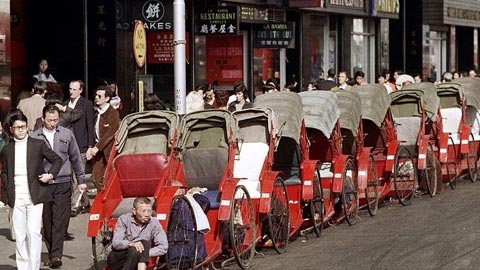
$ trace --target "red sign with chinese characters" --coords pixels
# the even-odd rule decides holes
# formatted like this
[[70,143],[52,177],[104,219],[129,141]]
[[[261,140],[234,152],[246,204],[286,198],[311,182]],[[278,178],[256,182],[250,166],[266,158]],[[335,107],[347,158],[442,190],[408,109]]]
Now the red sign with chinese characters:
[[[147,52],[148,62],[152,64],[174,63],[174,50],[173,41],[174,37],[173,32],[147,32],[147,40],[148,48]],[[185,44],[186,52],[186,59],[188,62],[189,56],[188,43],[189,39],[188,37],[188,33],[185,33],[186,45]]]
[[206,37],[206,81],[211,82],[217,81],[219,85],[232,85],[237,81],[243,81],[243,35],[233,35],[226,38],[225,36],[217,35],[210,35]]

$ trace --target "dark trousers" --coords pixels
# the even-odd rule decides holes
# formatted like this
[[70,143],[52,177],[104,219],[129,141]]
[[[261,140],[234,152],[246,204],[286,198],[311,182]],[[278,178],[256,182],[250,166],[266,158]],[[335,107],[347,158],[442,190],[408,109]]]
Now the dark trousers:
[[64,242],[65,232],[69,222],[70,216],[70,211],[71,183],[70,182],[53,184],[53,202],[44,203],[43,216],[43,232],[46,245],[49,254],[49,258],[62,258]]
[[136,270],[139,262],[144,262],[148,264],[150,258],[149,256],[149,252],[151,245],[151,241],[141,240],[144,247],[144,252],[140,253],[133,247],[129,247],[128,249],[120,250],[112,250],[108,256],[107,261],[112,270]]

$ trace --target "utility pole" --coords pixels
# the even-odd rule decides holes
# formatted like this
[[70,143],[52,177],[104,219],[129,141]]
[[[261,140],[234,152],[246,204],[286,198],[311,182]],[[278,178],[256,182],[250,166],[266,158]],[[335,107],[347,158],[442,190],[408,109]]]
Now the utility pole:
[[185,29],[185,4],[184,0],[174,0],[173,4],[174,14],[173,18],[174,20],[174,38],[173,42],[174,48],[174,78],[175,100],[175,109],[177,114],[184,115],[186,112],[186,63],[185,53],[186,51]]

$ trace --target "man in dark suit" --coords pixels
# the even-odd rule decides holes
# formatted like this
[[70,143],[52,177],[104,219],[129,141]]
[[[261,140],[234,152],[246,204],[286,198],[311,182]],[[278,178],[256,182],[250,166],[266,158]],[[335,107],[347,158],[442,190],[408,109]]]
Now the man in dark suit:
[[[73,132],[77,142],[81,155],[85,171],[86,157],[86,153],[89,147],[91,147],[95,144],[94,137],[94,111],[92,102],[81,95],[83,91],[83,82],[79,80],[74,80],[70,82],[69,87],[70,98],[66,105],[71,109],[75,109],[81,111],[81,117],[72,123]],[[89,208],[89,202],[85,193],[81,193],[77,187],[78,186],[78,182],[74,175],[72,188],[73,192],[72,201],[72,215],[74,216],[83,209]],[[82,196],[80,203],[79,209],[74,208],[79,196]]]
[[329,69],[327,73],[327,79],[324,81],[317,83],[317,89],[320,90],[330,90],[334,87],[338,85],[337,84],[335,81],[335,70],[333,69]]
[[120,118],[117,110],[110,106],[109,101],[113,94],[111,89],[105,86],[100,86],[96,88],[95,104],[98,108],[95,117],[95,146],[88,149],[86,154],[87,160],[93,160],[92,179],[96,187],[99,191],[104,189],[104,180],[103,178],[106,167],[114,142],[114,136],[120,125]]
[[[41,256],[42,245],[41,226],[42,222],[43,204],[52,200],[52,190],[48,182],[53,180],[58,174],[63,163],[61,158],[54,152],[50,149],[44,141],[32,138],[28,136],[27,117],[18,109],[10,112],[7,117],[9,125],[13,138],[3,149],[1,155],[3,163],[3,174],[6,176],[1,178],[5,182],[7,197],[7,203],[13,210],[12,219],[16,240],[16,263],[18,269],[39,269]],[[52,164],[48,172],[44,171],[44,158]]]

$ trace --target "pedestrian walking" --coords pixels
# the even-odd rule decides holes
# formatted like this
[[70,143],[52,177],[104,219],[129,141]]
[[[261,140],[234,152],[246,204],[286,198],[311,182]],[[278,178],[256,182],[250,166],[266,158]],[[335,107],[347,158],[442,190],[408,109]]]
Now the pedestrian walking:
[[[47,183],[56,177],[62,165],[62,161],[60,157],[51,150],[44,141],[32,138],[28,136],[27,127],[27,118],[20,110],[16,109],[11,111],[7,117],[10,131],[13,135],[13,140],[8,143],[4,148],[1,154],[6,183],[7,203],[13,210],[12,219],[16,240],[16,265],[19,270],[36,270],[40,268],[42,238],[41,233],[41,227],[43,208],[43,204],[52,200],[52,193],[51,186]],[[45,158],[52,164],[49,170],[45,172],[43,162]]]
[[98,191],[103,190],[105,182],[103,178],[107,163],[109,159],[110,153],[114,143],[114,136],[120,125],[120,118],[117,110],[112,107],[109,102],[112,95],[111,88],[104,86],[100,86],[96,88],[95,103],[98,109],[95,118],[95,129],[94,133],[96,142],[94,146],[89,148],[86,153],[87,160],[93,160],[92,177],[93,182]]
[[[72,131],[68,129],[58,125],[60,118],[60,111],[58,107],[54,105],[48,105],[43,108],[42,116],[43,126],[32,133],[32,137],[43,141],[61,158],[63,163],[59,173],[56,177],[47,183],[51,185],[53,194],[53,201],[44,203],[43,212],[43,233],[45,242],[49,256],[49,260],[44,264],[52,268],[58,268],[62,266],[63,247],[66,233],[70,218],[72,185],[71,180],[73,170],[79,183],[78,188],[80,192],[84,192],[86,189],[84,168],[79,149]],[[51,167],[50,163],[44,161],[44,167],[46,171]]]

